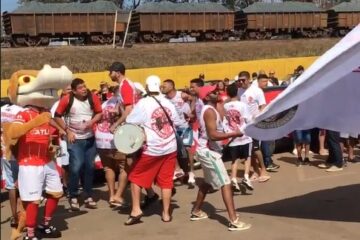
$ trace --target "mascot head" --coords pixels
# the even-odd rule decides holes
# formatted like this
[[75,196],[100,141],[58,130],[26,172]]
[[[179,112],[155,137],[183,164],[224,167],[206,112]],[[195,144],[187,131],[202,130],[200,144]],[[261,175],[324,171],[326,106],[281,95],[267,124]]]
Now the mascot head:
[[45,65],[40,71],[32,70],[21,70],[14,73],[12,75],[9,83],[8,94],[10,101],[14,104],[21,106],[31,105],[46,108],[50,108],[59,98],[58,94],[58,90],[63,89],[65,86],[70,84],[73,78],[72,72],[65,66],[58,68],[53,68],[49,65]]

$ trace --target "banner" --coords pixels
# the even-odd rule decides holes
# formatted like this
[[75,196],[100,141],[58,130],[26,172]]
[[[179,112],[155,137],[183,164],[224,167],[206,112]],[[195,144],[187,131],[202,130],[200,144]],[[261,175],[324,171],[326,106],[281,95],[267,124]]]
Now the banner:
[[349,133],[360,133],[360,25],[358,25],[336,45],[319,58],[293,83],[286,89],[273,101],[267,106],[259,116],[245,128],[245,133],[253,138],[261,140],[272,140],[280,138],[295,130],[301,130],[310,129],[315,127]]

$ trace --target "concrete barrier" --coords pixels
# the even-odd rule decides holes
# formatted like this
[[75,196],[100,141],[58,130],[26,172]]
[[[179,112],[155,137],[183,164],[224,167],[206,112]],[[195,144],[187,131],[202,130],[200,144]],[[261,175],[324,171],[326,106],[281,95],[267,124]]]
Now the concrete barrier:
[[[318,57],[302,57],[298,58],[293,58],[271,59],[223,63],[179,66],[152,68],[136,69],[131,69],[127,70],[126,75],[128,78],[135,82],[139,82],[143,84],[147,76],[154,74],[159,76],[163,80],[168,79],[174,79],[177,88],[181,88],[189,85],[190,80],[197,77],[201,73],[205,73],[205,80],[216,80],[223,79],[226,77],[231,80],[241,71],[245,70],[251,72],[257,72],[260,70],[264,70],[267,74],[271,68],[275,71],[277,77],[281,80],[289,74],[291,74],[298,65],[302,65],[306,68],[312,64],[316,59]],[[84,79],[89,89],[99,89],[99,84],[102,80],[111,83],[107,70],[106,72],[78,73],[74,76]],[[1,97],[7,97],[8,80],[1,80]]]

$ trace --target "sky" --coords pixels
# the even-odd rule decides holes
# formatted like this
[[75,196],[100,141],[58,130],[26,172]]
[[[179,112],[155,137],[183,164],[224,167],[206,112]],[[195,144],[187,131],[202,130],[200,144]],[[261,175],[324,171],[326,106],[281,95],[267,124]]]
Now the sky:
[[1,0],[1,12],[8,11],[12,11],[16,9],[18,5],[17,2],[17,0]]

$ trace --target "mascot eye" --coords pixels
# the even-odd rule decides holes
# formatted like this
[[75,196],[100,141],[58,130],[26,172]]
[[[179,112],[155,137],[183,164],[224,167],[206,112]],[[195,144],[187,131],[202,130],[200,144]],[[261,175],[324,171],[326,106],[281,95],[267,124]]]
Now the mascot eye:
[[19,84],[20,86],[23,85],[30,83],[33,79],[34,77],[27,75],[23,76],[22,75],[19,79]]

